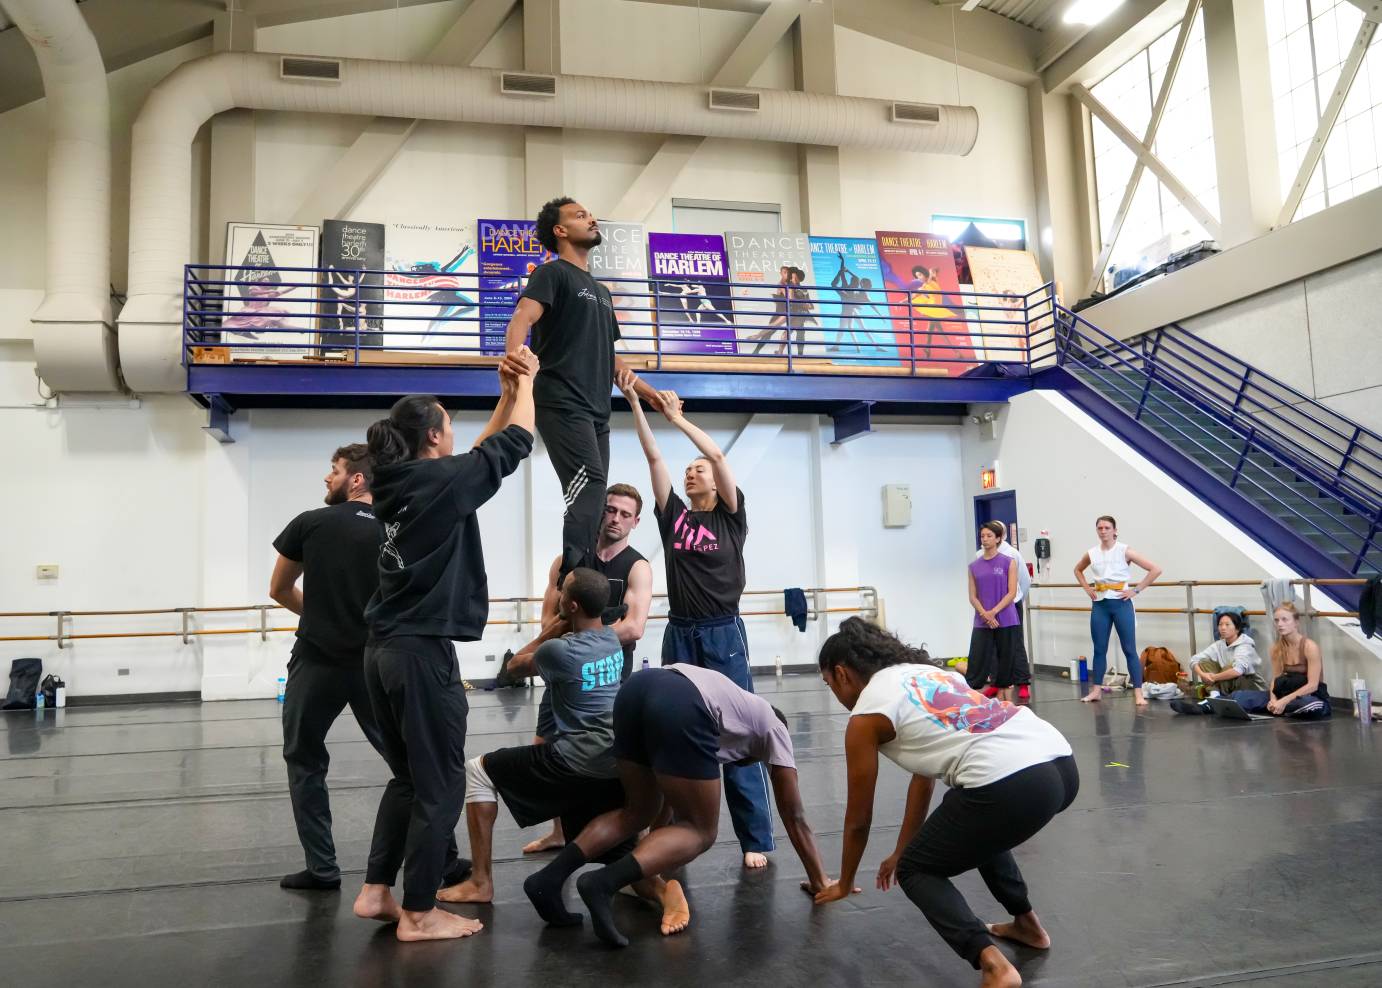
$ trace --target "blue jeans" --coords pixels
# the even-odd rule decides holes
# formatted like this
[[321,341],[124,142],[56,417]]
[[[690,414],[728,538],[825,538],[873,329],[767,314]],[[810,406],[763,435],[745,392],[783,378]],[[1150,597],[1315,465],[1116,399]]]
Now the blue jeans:
[[1136,648],[1135,635],[1135,613],[1132,601],[1124,599],[1101,599],[1092,604],[1090,624],[1093,643],[1093,670],[1091,686],[1096,686],[1102,683],[1104,677],[1111,630],[1116,629],[1121,649],[1126,660],[1127,669],[1133,686],[1138,688],[1142,687],[1142,671]]
[[[696,621],[674,617],[669,619],[662,643],[662,665],[684,663],[720,672],[744,690],[753,692],[745,630],[742,620],[736,615]],[[725,795],[735,833],[744,852],[768,852],[774,849],[773,824],[768,795],[767,770],[761,762],[745,766],[725,765],[723,769]]]

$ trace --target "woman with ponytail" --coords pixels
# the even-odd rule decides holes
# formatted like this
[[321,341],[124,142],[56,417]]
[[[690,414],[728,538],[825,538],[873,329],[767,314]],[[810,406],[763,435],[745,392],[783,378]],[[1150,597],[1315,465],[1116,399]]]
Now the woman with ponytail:
[[[488,589],[476,512],[532,450],[534,421],[532,384],[538,361],[525,350],[505,358],[499,370],[501,396],[492,416],[470,451],[456,456],[450,418],[435,396],[407,395],[368,430],[368,447],[374,463],[374,513],[383,527],[379,559],[380,585],[364,613],[369,630],[364,662],[366,683],[382,737],[382,752],[393,774],[380,801],[364,884],[353,906],[357,916],[395,923],[400,941],[451,939],[472,935],[482,928],[479,922],[436,909],[435,896],[445,877],[448,885],[466,877],[455,853],[454,833],[465,795],[465,740],[468,706],[452,641],[477,641],[488,617]],[[404,871],[402,907],[390,891],[401,867]]]
[[[840,703],[852,712],[845,734],[848,790],[840,879],[814,897],[818,904],[847,898],[869,838],[880,752],[913,776],[895,849],[879,868],[876,887],[886,892],[895,881],[957,954],[981,972],[980,988],[1014,988],[1022,979],[991,938],[1000,937],[1038,949],[1048,949],[1051,941],[1032,908],[1024,881],[1011,852],[1072,803],[1078,791],[1078,775],[1070,746],[1061,734],[1029,709],[973,691],[960,675],[932,664],[893,635],[854,616],[824,643],[819,658],[820,673]],[[1013,918],[1010,923],[984,925],[974,915],[951,879],[976,868],[993,895]],[[950,787],[938,808],[927,817],[936,778]]]

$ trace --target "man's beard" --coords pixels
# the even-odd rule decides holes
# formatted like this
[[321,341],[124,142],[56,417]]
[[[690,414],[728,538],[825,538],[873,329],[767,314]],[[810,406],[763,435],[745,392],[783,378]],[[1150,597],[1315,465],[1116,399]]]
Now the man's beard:
[[599,246],[603,241],[602,233],[597,229],[592,236],[583,246],[588,249]]
[[348,495],[344,485],[338,485],[329,489],[325,497],[325,504],[329,506],[346,502],[348,499]]

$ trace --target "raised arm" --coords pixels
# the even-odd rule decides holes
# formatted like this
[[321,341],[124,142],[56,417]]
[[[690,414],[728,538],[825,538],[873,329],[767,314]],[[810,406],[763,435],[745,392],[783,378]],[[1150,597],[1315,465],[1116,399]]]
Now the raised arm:
[[296,584],[303,572],[303,564],[279,554],[274,565],[269,586],[269,595],[274,601],[295,614],[301,616],[303,608],[303,598],[301,590]]
[[662,411],[669,421],[688,437],[701,455],[710,463],[720,500],[732,514],[738,511],[738,490],[735,478],[727,457],[711,437],[684,416],[680,400],[671,392],[662,392]]
[[500,397],[488,422],[472,445],[478,446],[492,436],[502,431],[510,425],[517,425],[532,434],[535,429],[535,415],[532,388],[537,366],[537,358],[524,346],[515,354],[507,355],[499,369]]
[[670,475],[638,397],[633,372],[625,368],[618,373],[616,380],[619,387],[629,401],[639,439],[650,469],[650,475],[655,501],[659,510],[664,510],[672,488]]
[[[614,359],[614,367],[616,382],[627,376],[631,381],[633,389],[637,395],[649,403],[650,407],[661,408],[661,398],[659,392],[636,375],[632,369],[628,367],[622,357],[616,353]],[[627,395],[624,387],[621,383],[620,390]]]

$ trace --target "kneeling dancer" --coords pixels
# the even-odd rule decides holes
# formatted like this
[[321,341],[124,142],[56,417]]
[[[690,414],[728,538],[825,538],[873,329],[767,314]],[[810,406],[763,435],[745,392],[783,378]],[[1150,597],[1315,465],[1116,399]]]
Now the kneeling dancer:
[[[518,824],[526,828],[557,817],[566,833],[579,833],[592,818],[625,805],[612,748],[614,706],[626,657],[616,631],[602,622],[611,591],[609,578],[596,570],[582,567],[565,576],[557,611],[574,629],[561,637],[529,645],[511,660],[508,668],[520,677],[539,673],[545,681],[554,725],[550,742],[499,749],[467,761],[466,815],[474,870],[470,879],[439,892],[438,899],[452,902],[492,902],[492,837],[500,796]],[[655,875],[636,883],[634,891],[663,907],[663,934],[679,932],[690,919],[679,882],[664,882]],[[634,848],[632,837],[605,854],[600,860],[615,861]]]
[[582,875],[576,883],[599,938],[614,946],[628,945],[612,917],[611,900],[616,890],[649,876],[664,875],[690,862],[710,848],[717,838],[721,797],[721,765],[767,763],[780,817],[808,875],[803,887],[814,893],[830,885],[801,801],[792,745],[784,716],[763,699],[739,687],[721,673],[688,664],[675,664],[636,672],[620,690],[614,704],[614,752],[625,795],[624,806],[593,819],[549,865],[527,878],[523,888],[541,915],[552,925],[568,925],[579,920],[564,908],[561,889],[569,875],[655,822],[668,809],[672,821],[654,829],[629,853],[601,869]]
[[[894,852],[878,868],[877,888],[887,891],[894,879],[956,953],[982,972],[980,988],[1017,988],[1022,977],[990,938],[994,935],[1042,950],[1051,942],[1030,905],[1028,890],[1010,850],[1030,839],[1074,801],[1079,777],[1069,744],[1059,732],[1027,708],[981,695],[956,673],[933,665],[889,633],[853,616],[825,642],[818,659],[822,677],[841,704],[851,711],[845,737],[848,783],[840,883],[816,895],[817,904],[845,898],[866,846],[870,830],[880,752],[913,776]],[[991,893],[1013,918],[1013,922],[987,926],[978,920],[950,879],[976,868]],[[949,788],[937,809],[928,815],[935,778],[941,778]]]

